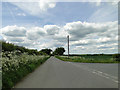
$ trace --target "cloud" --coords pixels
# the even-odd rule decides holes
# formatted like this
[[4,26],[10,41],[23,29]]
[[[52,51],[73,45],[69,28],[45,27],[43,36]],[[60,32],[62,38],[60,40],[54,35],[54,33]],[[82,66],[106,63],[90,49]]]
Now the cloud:
[[24,11],[31,15],[40,17],[43,16],[44,16],[44,15],[48,9],[53,8],[57,5],[56,4],[55,2],[51,2],[48,0],[41,0],[38,2],[9,2],[14,5],[15,5]]
[[101,44],[93,45],[79,46],[74,46],[74,48],[71,47],[70,52],[73,53],[80,54],[78,53],[84,54],[88,54],[88,53],[92,54],[99,53],[97,54],[106,53],[106,54],[117,53],[118,51],[118,43],[113,43],[109,44],[105,43],[107,44]]
[[60,27],[56,25],[45,25],[44,28],[47,32],[49,35],[53,35],[58,33],[60,29]]
[[80,41],[75,41],[70,43],[70,45],[78,46],[82,46],[87,45],[90,43],[89,40],[78,40]]
[[[109,36],[113,36],[117,34],[117,24],[118,22],[117,21],[115,22],[99,23],[93,23],[83,22],[77,21],[79,22],[75,22],[67,23],[64,27],[64,29],[68,31],[68,33],[71,37],[72,41],[77,41],[75,40],[79,41],[78,40],[88,36],[88,35],[92,34],[96,34],[100,36],[104,35],[102,36],[106,35],[105,34]],[[111,33],[112,32],[114,33]]]
[[51,2],[48,0],[40,0],[39,5],[39,6],[42,12],[43,11],[47,11],[47,9],[52,8],[53,8],[57,5],[56,4],[55,2]]
[[[98,6],[103,5],[100,3],[104,2],[109,3],[109,4],[114,6],[117,5],[120,0],[80,0],[80,2],[89,2],[91,5],[91,3],[95,5]],[[95,4],[95,3],[96,3],[97,4]]]
[[[77,22],[67,23],[64,27],[68,32],[71,36],[76,37],[80,36],[79,37],[81,38],[86,36],[84,35],[91,34],[89,33],[93,32],[94,28],[93,30],[94,26],[95,25],[90,24],[85,22],[83,23],[79,21]],[[93,27],[92,28],[92,26],[93,26]],[[79,32],[80,32],[80,33],[79,34]]]
[[30,40],[36,40],[41,38],[42,36],[43,38],[46,33],[44,29],[40,27],[35,27],[31,28],[31,29],[27,31],[27,38]]
[[26,16],[26,14],[24,13],[19,13],[16,15],[21,16]]
[[24,38],[19,37],[13,38],[15,37],[10,37],[8,38],[7,39],[7,40],[14,43],[17,42],[23,42],[24,40]]
[[[112,43],[116,43],[118,39],[114,38],[115,39],[108,37],[100,37],[97,39],[83,39],[78,41],[74,41],[70,43],[70,45],[79,46],[93,45],[104,44],[108,43],[106,44]],[[90,37],[89,36],[89,38],[90,38]]]
[[26,47],[31,49],[35,46],[34,45],[30,43],[33,43],[29,41],[30,42],[23,41],[25,42],[18,42],[14,43],[17,44],[17,45]]
[[[67,35],[71,36],[70,37],[70,52],[79,53],[77,52],[84,53],[98,53],[105,52],[105,53],[114,51],[115,53],[117,50],[117,46],[116,44],[118,40],[118,23],[117,21],[113,22],[99,23],[93,23],[77,21],[75,22],[66,23],[66,24],[62,26],[54,25],[46,25],[42,27],[35,27],[29,28],[29,29],[25,27],[11,26],[7,26],[3,28],[2,27],[2,32],[3,38],[7,41],[20,45],[25,46],[29,48],[41,49],[42,48],[50,48],[54,49],[57,47],[61,47],[67,48]],[[113,51],[110,51],[111,50]]]
[[95,46],[98,48],[109,48],[114,47],[119,45],[117,43],[113,43],[111,44],[103,44]]
[[2,29],[2,35],[12,37],[22,37],[26,36],[26,28],[24,27],[19,27],[15,25],[13,26],[7,26],[3,28]]
[[105,22],[114,21],[118,19],[118,12],[117,8],[118,10],[118,5],[117,4],[113,5],[110,5],[114,3],[109,2],[107,3],[103,3],[106,4],[102,6],[98,9],[89,17],[88,21],[91,22],[102,22],[100,23]]
[[117,5],[118,4],[120,0],[107,0],[107,2],[109,2],[113,5]]

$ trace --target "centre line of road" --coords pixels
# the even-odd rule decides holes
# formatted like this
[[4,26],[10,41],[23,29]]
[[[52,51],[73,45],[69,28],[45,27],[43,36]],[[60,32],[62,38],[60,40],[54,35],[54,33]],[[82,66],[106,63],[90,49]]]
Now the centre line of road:
[[96,74],[102,77],[104,77],[113,81],[117,83],[118,83],[118,81],[117,79],[116,81],[117,77],[112,76],[108,74],[101,72],[102,71],[93,70],[92,73]]
[[68,62],[68,63],[73,65],[77,67],[79,67],[84,70],[86,70],[92,73],[105,78],[108,79],[109,79],[115,82],[115,83],[119,83],[118,80],[118,78],[114,76],[108,74],[101,71],[96,70],[86,66],[80,65],[78,65],[74,63]]

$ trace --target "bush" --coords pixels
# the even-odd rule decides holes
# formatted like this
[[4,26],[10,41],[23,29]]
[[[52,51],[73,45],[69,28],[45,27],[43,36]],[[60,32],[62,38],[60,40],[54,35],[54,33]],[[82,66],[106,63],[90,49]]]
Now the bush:
[[[18,54],[17,56],[15,52],[10,53],[12,52],[9,52],[8,56],[3,55],[5,56],[2,58],[2,87],[3,89],[10,88],[11,88],[26,75],[31,72],[37,67],[41,64],[45,62],[49,57],[50,56],[41,56],[33,55],[29,55],[26,53],[21,54],[20,57]],[[3,52],[2,54],[4,54]]]
[[62,47],[58,47],[58,49],[57,47],[53,53],[55,55],[63,55],[65,51],[66,50]]
[[114,54],[113,56],[114,60],[120,62],[120,54]]

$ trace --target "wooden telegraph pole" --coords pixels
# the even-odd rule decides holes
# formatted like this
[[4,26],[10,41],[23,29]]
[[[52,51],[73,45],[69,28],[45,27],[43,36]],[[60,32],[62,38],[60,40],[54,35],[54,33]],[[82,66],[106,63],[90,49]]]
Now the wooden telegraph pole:
[[69,57],[69,35],[67,36],[68,40],[68,59]]

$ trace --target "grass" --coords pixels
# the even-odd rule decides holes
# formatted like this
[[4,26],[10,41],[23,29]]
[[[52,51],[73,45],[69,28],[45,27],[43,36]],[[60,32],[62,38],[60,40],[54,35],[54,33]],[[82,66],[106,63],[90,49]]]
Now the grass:
[[90,56],[84,55],[80,55],[82,56],[69,56],[69,58],[66,56],[54,56],[57,58],[63,61],[77,62],[86,63],[118,63],[118,61],[115,61],[115,60],[112,55],[95,55],[97,56],[91,55],[92,56],[88,55]]
[[9,57],[10,55],[10,58],[6,57],[3,57],[2,60],[2,90],[9,90],[18,82],[24,77],[35,70],[36,68],[46,61],[49,57],[50,56],[41,56],[33,55],[23,54],[19,56],[17,55],[13,55],[13,57],[10,53]]

